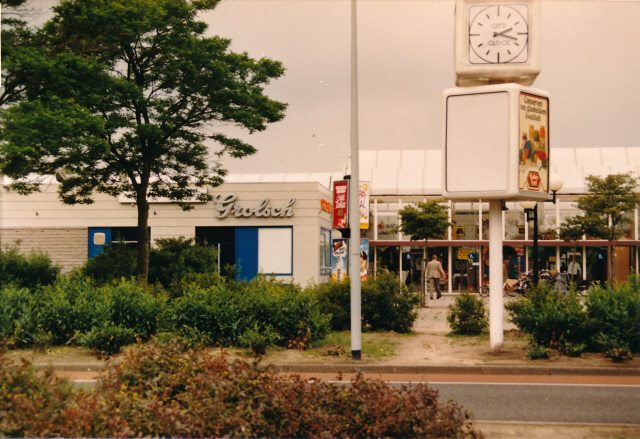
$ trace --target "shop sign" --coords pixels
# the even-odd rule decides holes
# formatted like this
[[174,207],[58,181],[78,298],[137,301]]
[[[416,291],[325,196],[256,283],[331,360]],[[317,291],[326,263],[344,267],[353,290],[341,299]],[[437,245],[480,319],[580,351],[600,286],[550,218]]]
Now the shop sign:
[[321,206],[321,210],[330,214],[334,213],[333,212],[333,207],[330,201],[326,200],[321,198],[320,201]]
[[334,182],[333,217],[333,228],[344,229],[348,227],[348,181],[344,180]]
[[292,207],[295,202],[296,198],[291,198],[281,207],[273,207],[269,202],[269,198],[264,198],[254,207],[244,207],[234,202],[239,198],[235,193],[224,196],[218,194],[214,199],[216,206],[216,217],[221,219],[230,215],[247,218],[253,216],[260,218],[273,218],[277,217],[284,218],[293,216],[294,212]]
[[469,260],[472,249],[470,248],[466,248],[462,247],[457,250],[457,259],[460,260]]

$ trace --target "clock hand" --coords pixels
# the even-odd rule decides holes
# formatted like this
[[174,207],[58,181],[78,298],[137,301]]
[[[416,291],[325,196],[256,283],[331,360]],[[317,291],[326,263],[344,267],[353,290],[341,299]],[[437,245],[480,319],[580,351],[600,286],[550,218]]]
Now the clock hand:
[[501,32],[494,32],[493,35],[494,38],[498,36],[500,36],[511,39],[516,40],[518,39],[514,37],[509,35],[505,35],[505,32],[512,30],[511,28]]
[[507,29],[503,31],[498,33],[499,32],[494,32],[494,37],[496,36],[503,35],[503,34],[512,30],[512,28],[508,28],[510,29]]

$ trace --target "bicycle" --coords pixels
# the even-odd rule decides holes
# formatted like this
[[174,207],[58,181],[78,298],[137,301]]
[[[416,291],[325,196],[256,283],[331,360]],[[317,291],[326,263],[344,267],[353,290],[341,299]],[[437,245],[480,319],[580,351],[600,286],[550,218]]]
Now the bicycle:
[[[531,280],[525,274],[519,278],[515,284],[509,285],[507,281],[503,285],[503,296],[515,297],[519,295],[521,296],[525,296],[526,290],[529,288]],[[481,297],[488,297],[490,294],[490,282],[485,280],[482,287],[478,292]]]
[[601,287],[601,282],[598,280],[589,281],[587,280],[582,280],[577,283],[577,286],[576,291],[579,295],[585,297],[588,293],[588,292],[595,288]]

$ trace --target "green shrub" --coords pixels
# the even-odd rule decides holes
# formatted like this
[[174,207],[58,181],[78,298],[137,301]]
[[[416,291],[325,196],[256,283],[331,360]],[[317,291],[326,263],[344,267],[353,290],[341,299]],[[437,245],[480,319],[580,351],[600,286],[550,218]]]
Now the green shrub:
[[566,342],[563,338],[559,344],[559,350],[563,352],[567,355],[571,357],[579,357],[586,351],[587,347],[587,343],[578,343]]
[[196,244],[195,238],[188,239],[181,237],[177,238],[157,239],[149,255],[149,274],[148,278],[150,283],[158,282],[166,288],[168,288],[174,280],[184,279],[188,276],[205,273],[217,273],[217,250],[213,247]]
[[90,278],[102,285],[121,278],[130,279],[136,276],[137,253],[135,248],[127,245],[106,245],[103,249],[101,253],[89,259],[79,270],[80,274]]
[[161,346],[151,343],[138,349],[127,350],[122,362],[115,364],[93,392],[72,392],[61,387],[60,382],[49,376],[41,377],[31,370],[19,371],[0,370],[0,415],[0,436],[37,437],[303,437],[311,438],[380,437],[407,438],[481,438],[481,433],[474,431],[471,416],[452,400],[440,402],[436,391],[423,384],[397,389],[377,380],[366,380],[360,375],[346,387],[319,381],[308,382],[297,376],[283,376],[255,364],[239,361],[233,361],[205,350],[185,350],[181,344],[169,343]]
[[531,341],[528,348],[527,353],[531,359],[535,360],[536,359],[548,359],[550,355],[548,349],[544,346],[539,345],[532,341]]
[[595,335],[591,348],[604,352],[603,344],[598,342],[598,334],[603,333],[610,339],[622,345],[626,345],[631,352],[640,353],[640,278],[636,275],[631,275],[628,280],[612,289],[598,287],[591,290],[585,300],[586,313],[591,333]]
[[104,321],[97,326],[92,327],[88,332],[79,334],[77,338],[77,343],[81,346],[103,353],[107,355],[111,355],[119,353],[122,347],[133,343],[137,341],[136,332],[131,328],[127,328],[109,321]]
[[39,332],[39,323],[37,313],[37,303],[28,288],[22,288],[12,285],[0,289],[0,344],[12,348],[18,348],[25,347],[31,344],[37,332]]
[[51,344],[58,345],[68,343],[77,332],[82,332],[90,330],[92,326],[99,318],[95,304],[102,299],[95,287],[85,280],[74,279],[69,277],[61,277],[52,285],[41,288],[32,293],[37,304],[37,311],[39,323],[45,331],[51,335]]
[[520,331],[531,336],[535,344],[545,347],[557,348],[559,343],[582,343],[590,339],[590,333],[584,308],[578,296],[572,292],[565,294],[560,293],[545,283],[541,283],[537,286],[530,289],[527,296],[516,301],[508,302],[505,306],[508,312],[510,321],[514,323]]
[[455,300],[454,304],[449,305],[449,311],[447,316],[447,320],[454,334],[467,335],[478,335],[488,330],[488,321],[485,306],[483,300],[465,291],[460,294]]
[[[194,343],[201,343],[208,345],[235,346],[239,345],[241,336],[246,336],[248,331],[273,331],[278,335],[278,344],[289,347],[304,348],[310,341],[324,338],[329,331],[329,316],[322,314],[316,296],[307,291],[302,291],[297,285],[287,285],[261,276],[251,281],[224,283],[208,288],[202,288],[195,284],[190,284],[182,296],[175,300],[172,313],[172,324],[178,334]],[[273,339],[269,334],[261,334],[268,339]]]
[[[220,282],[220,277],[217,273],[217,250],[213,247],[196,244],[194,237],[189,239],[181,237],[177,238],[158,239],[149,252],[149,261],[148,284],[159,283],[175,297],[180,295],[184,282],[196,281],[202,283],[214,284]],[[124,245],[107,245],[102,252],[87,261],[80,271],[83,275],[91,278],[100,284],[105,284],[111,281],[123,278],[131,278],[136,276],[137,254],[135,247]]]
[[[362,327],[363,331],[394,331],[400,333],[406,333],[411,331],[418,315],[418,308],[420,300],[418,292],[400,283],[397,277],[388,271],[381,270],[374,279],[370,279],[362,283],[361,294]],[[349,330],[351,326],[350,278],[342,282],[331,282],[310,287],[307,289],[317,295],[323,313],[332,315],[331,320],[331,327],[333,331],[340,331]]]
[[5,284],[12,283],[19,286],[34,289],[40,285],[48,285],[53,283],[59,275],[61,269],[59,266],[53,265],[48,255],[39,251],[32,251],[26,255],[20,253],[18,248],[19,242],[14,246],[10,247],[0,248],[0,284]]
[[268,346],[276,344],[277,341],[282,337],[268,325],[266,328],[260,328],[257,324],[251,329],[247,330],[244,334],[239,337],[239,345],[249,349],[256,355],[264,355]]
[[117,353],[121,346],[134,342],[137,337],[144,340],[167,327],[166,316],[168,298],[164,294],[142,286],[136,282],[123,280],[100,287],[93,286],[87,279],[62,278],[53,285],[41,289],[34,293],[33,297],[37,305],[34,313],[37,317],[39,327],[44,332],[51,335],[51,344],[62,344],[74,341],[85,347],[109,354]]
[[628,344],[626,342],[619,339],[614,335],[607,334],[600,332],[595,338],[594,342],[598,347],[600,352],[604,352],[606,358],[610,358],[614,362],[622,362],[626,359],[632,359],[631,351]]

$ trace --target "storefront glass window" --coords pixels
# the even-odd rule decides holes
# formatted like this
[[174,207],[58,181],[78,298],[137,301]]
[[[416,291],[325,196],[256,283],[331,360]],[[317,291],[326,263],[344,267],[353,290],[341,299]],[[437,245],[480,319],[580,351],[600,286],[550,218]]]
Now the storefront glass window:
[[325,229],[321,227],[320,236],[320,245],[319,250],[320,254],[319,258],[320,264],[320,276],[331,275],[331,255],[330,251],[331,247],[331,234],[330,230]]
[[[454,224],[452,232],[452,240],[478,240],[479,236],[478,211],[466,210],[456,210],[452,217]],[[488,220],[483,226],[483,239],[486,239],[486,234],[488,231]]]
[[526,225],[523,211],[510,210],[505,213],[505,240],[524,240],[525,236],[525,229]]
[[452,260],[453,266],[451,271],[452,281],[452,287],[454,291],[472,291],[477,289],[479,262],[478,247],[452,247]]

